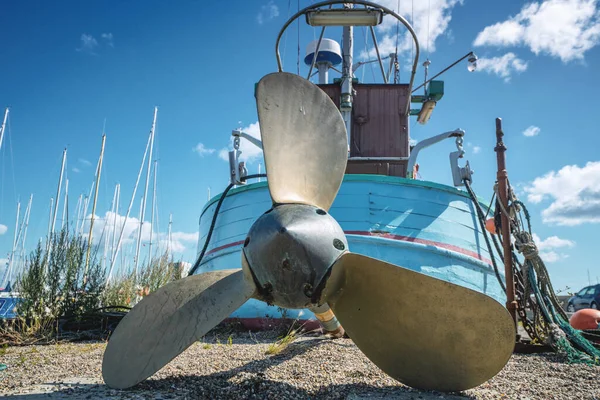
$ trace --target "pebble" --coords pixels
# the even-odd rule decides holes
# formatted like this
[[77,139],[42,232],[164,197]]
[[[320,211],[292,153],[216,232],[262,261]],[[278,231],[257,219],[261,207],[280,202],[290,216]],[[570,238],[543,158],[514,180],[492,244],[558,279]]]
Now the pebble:
[[351,400],[374,399],[448,399],[505,399],[526,400],[579,399],[600,400],[600,367],[580,364],[568,364],[555,354],[515,354],[503,370],[491,380],[471,390],[452,394],[419,391],[400,384],[381,371],[365,357],[349,338],[333,340],[319,336],[301,336],[278,354],[266,355],[269,345],[277,341],[277,332],[244,333],[236,332],[231,335],[232,344],[228,344],[228,335],[209,335],[193,345],[152,377],[129,390],[114,390],[105,386],[100,375],[105,342],[68,343],[54,345],[9,347],[0,361],[9,367],[0,373],[0,397],[14,395],[30,398],[73,399],[261,399],[340,399]]

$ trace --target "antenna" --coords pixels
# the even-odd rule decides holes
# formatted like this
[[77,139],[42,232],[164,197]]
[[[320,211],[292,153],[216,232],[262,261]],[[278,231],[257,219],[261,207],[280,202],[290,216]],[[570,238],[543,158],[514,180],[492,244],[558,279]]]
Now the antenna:
[[[342,60],[341,49],[339,43],[331,39],[320,39],[309,43],[307,47],[306,55],[304,59],[304,63],[309,66],[316,65],[319,76],[319,84],[328,84],[328,70],[334,66],[341,64]],[[316,61],[313,60],[316,53]]]

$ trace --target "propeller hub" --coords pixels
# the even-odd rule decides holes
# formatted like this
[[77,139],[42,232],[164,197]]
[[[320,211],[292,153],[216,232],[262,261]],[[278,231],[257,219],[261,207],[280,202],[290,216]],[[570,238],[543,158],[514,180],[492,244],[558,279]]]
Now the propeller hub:
[[285,204],[276,206],[261,216],[252,226],[246,239],[243,250],[249,266],[257,282],[261,296],[267,303],[290,309],[301,309],[317,304],[322,287],[321,282],[333,264],[348,248],[347,240],[342,229],[335,219],[324,210],[313,206],[300,204]]

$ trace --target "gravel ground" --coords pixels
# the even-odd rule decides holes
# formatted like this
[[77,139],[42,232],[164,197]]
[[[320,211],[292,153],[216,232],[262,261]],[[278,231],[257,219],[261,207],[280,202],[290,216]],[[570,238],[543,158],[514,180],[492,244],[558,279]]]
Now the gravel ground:
[[301,336],[278,354],[266,355],[267,350],[277,339],[277,334],[272,332],[246,333],[235,332],[230,335],[226,332],[208,336],[196,343],[151,378],[132,389],[124,391],[111,390],[102,383],[101,364],[105,343],[92,342],[37,346],[13,347],[0,350],[0,362],[7,364],[9,368],[0,372],[0,395],[18,399],[100,399],[104,398],[119,399],[306,399],[310,398],[358,400],[363,398],[410,399],[600,399],[600,367],[564,364],[554,354],[514,355],[507,365],[496,377],[475,389],[453,394],[416,391],[400,384],[387,376],[368,360],[349,339],[333,340],[319,336]]

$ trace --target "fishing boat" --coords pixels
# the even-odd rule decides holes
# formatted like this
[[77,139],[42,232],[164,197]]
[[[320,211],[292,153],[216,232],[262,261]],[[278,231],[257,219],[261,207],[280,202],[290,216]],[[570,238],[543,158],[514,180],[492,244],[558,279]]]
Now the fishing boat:
[[[279,53],[279,43],[285,31],[296,19],[304,17],[309,25],[321,27],[319,39],[309,44],[304,62],[309,68],[307,79],[318,74],[318,86],[332,99],[344,119],[348,140],[348,157],[343,181],[329,212],[339,223],[345,234],[351,252],[375,258],[482,293],[505,305],[506,296],[499,281],[504,281],[504,274],[493,269],[491,256],[484,241],[484,233],[478,220],[475,200],[485,212],[489,208],[464,188],[472,173],[468,162],[462,164],[466,154],[462,144],[466,133],[460,129],[451,129],[412,145],[409,128],[412,117],[422,124],[427,123],[437,102],[444,96],[444,81],[425,78],[424,84],[415,88],[415,77],[419,59],[419,43],[412,27],[404,18],[380,5],[364,1],[349,2],[330,1],[312,5],[298,12],[285,23],[276,40],[276,57],[280,72],[283,65]],[[250,228],[259,217],[272,207],[268,184],[247,173],[244,163],[240,161],[240,142],[246,139],[255,146],[262,147],[260,140],[239,129],[232,132],[234,148],[229,154],[230,183],[226,190],[210,199],[201,210],[196,264],[192,269],[193,274],[241,267],[241,253]],[[364,62],[353,64],[353,26],[368,26],[375,40],[373,27],[382,22],[382,14],[393,16],[407,29],[414,41],[415,52],[409,81],[404,83],[392,78],[393,69],[398,67],[398,55],[381,58],[375,42],[383,83],[359,82],[353,71]],[[449,154],[453,186],[419,179],[419,151],[447,140],[456,142],[456,151]],[[315,319],[314,314],[305,310],[289,310],[251,299],[230,315],[250,327],[261,327],[268,318]],[[323,35],[327,26],[343,26],[342,44],[327,38]],[[469,70],[475,69],[477,57],[471,52],[458,61],[467,60]],[[333,70],[340,72],[330,83],[329,74]],[[389,69],[384,66],[384,58],[390,58]],[[414,95],[415,91],[424,89],[424,95]],[[323,174],[327,174],[328,165],[323,165]],[[353,7],[352,14],[343,12]],[[424,65],[427,75],[428,61]]]

